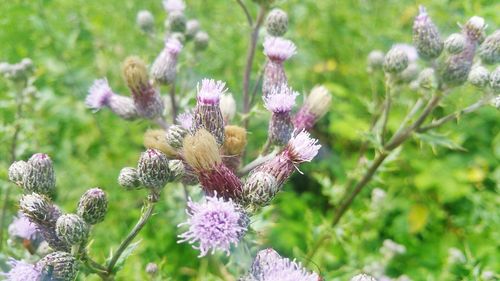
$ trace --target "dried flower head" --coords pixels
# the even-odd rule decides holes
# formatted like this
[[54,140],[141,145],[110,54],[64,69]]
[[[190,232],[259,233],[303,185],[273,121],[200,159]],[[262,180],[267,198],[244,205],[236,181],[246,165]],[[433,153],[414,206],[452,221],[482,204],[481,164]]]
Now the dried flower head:
[[269,37],[265,39],[264,46],[264,53],[270,60],[278,62],[282,62],[288,59],[293,56],[296,52],[296,48],[295,44],[291,41],[280,37]]
[[191,136],[189,135],[184,139],[183,148],[183,155],[185,159],[190,165],[196,169],[203,170],[210,170],[222,162],[221,157],[219,153],[218,146],[212,134],[202,128],[201,130],[197,131],[196,134]]
[[5,281],[42,281],[42,272],[40,268],[35,265],[30,264],[23,261],[18,261],[11,258],[8,263],[11,267],[10,271],[4,273],[0,273],[0,276],[6,277]]
[[59,217],[56,224],[56,233],[59,238],[65,242],[70,245],[76,245],[84,242],[87,240],[89,232],[89,227],[87,223],[79,216],[75,214],[67,214]]
[[443,42],[440,37],[439,32],[437,28],[427,13],[424,6],[419,6],[419,15],[415,19],[413,26],[413,42],[417,49],[420,56],[425,59],[433,59],[438,57],[441,53],[443,49]]
[[108,200],[106,194],[102,189],[98,188],[93,188],[86,191],[81,197],[78,205],[77,212],[78,215],[83,218],[86,223],[93,225],[103,221],[108,209]]
[[144,146],[149,149],[156,149],[160,151],[169,157],[177,157],[177,151],[171,146],[167,140],[165,131],[160,129],[150,129],[145,132],[144,138]]
[[500,30],[497,30],[490,35],[489,35],[481,45],[479,49],[479,55],[481,59],[482,62],[488,64],[493,64],[500,63]]
[[42,270],[42,280],[61,281],[65,281],[74,280],[78,272],[78,263],[76,259],[70,254],[66,252],[58,251],[60,252],[53,252],[47,255],[43,258],[37,263],[37,267],[40,267]]
[[147,71],[146,64],[139,57],[135,56],[127,57],[123,65],[123,70],[122,68],[124,78],[129,88],[134,92],[140,92],[145,87],[149,84],[148,76]]
[[242,153],[245,148],[247,144],[247,131],[242,127],[231,125],[227,125],[229,126],[225,126],[225,135],[223,147],[222,146],[225,155],[238,155]]
[[269,249],[262,250],[258,253],[253,262],[251,270],[251,274],[259,281],[293,281],[297,280],[306,281],[320,281],[321,279],[319,275],[313,272],[310,272],[302,266],[300,262],[281,257],[275,250],[268,248]]
[[159,189],[163,188],[168,181],[170,176],[170,172],[168,164],[168,159],[166,155],[160,151],[155,149],[149,149],[142,153],[138,163],[138,169],[137,167],[139,181],[141,182],[143,186],[153,189]]
[[179,227],[188,226],[188,230],[179,236],[179,243],[188,242],[191,244],[199,244],[192,247],[198,249],[200,253],[199,257],[203,257],[209,253],[213,254],[217,249],[225,252],[229,255],[231,245],[237,245],[240,240],[246,232],[249,221],[247,215],[242,211],[240,207],[230,200],[227,201],[221,198],[207,196],[203,201],[198,203],[190,200],[186,211],[189,217],[186,222],[179,224]]

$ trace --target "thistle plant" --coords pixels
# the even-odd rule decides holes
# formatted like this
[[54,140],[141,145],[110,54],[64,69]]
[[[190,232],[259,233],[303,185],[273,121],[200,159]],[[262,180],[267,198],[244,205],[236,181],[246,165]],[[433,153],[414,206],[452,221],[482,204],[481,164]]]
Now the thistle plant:
[[[460,26],[461,30],[444,39],[425,8],[421,7],[413,25],[413,45],[395,44],[385,53],[376,49],[369,54],[367,69],[370,73],[383,73],[386,92],[383,101],[374,98],[372,108],[376,109],[368,135],[374,136],[362,144],[357,167],[348,180],[336,208],[330,228],[321,230],[303,263],[283,257],[270,247],[266,249],[251,238],[256,232],[252,224],[280,192],[286,192],[286,182],[305,165],[321,153],[321,142],[315,138],[313,128],[318,121],[331,110],[332,96],[327,85],[318,85],[303,94],[295,91],[283,64],[300,50],[292,41],[284,37],[288,32],[288,15],[281,9],[270,9],[273,1],[254,1],[258,11],[257,18],[253,18],[246,4],[238,0],[250,26],[249,43],[240,96],[235,86],[214,78],[204,78],[194,82],[182,73],[189,71],[188,55],[201,57],[199,52],[207,48],[209,37],[198,20],[186,17],[189,9],[182,0],[164,0],[162,4],[166,10],[165,35],[160,37],[152,14],[145,10],[138,11],[136,20],[139,29],[162,49],[150,63],[135,55],[129,56],[122,64],[123,83],[130,91],[129,95],[115,93],[110,87],[120,82],[97,78],[90,87],[84,104],[95,113],[100,110],[109,110],[126,122],[152,121],[152,128],[144,132],[144,152],[137,151],[137,163],[127,163],[116,176],[117,185],[123,188],[97,187],[86,190],[72,212],[66,212],[56,205],[56,193],[63,191],[57,184],[54,163],[47,154],[39,153],[21,161],[14,153],[8,173],[10,181],[21,188],[23,194],[19,202],[20,213],[9,229],[12,238],[24,241],[29,252],[40,257],[37,262],[11,261],[11,270],[4,274],[8,280],[74,280],[77,275],[95,274],[103,280],[114,280],[134,246],[133,241],[152,217],[158,204],[162,204],[174,188],[182,188],[186,196],[185,215],[177,230],[177,241],[202,259],[222,253],[229,256],[246,245],[255,257],[250,265],[239,269],[239,281],[323,281],[319,271],[309,265],[316,253],[332,235],[331,228],[337,225],[360,193],[370,182],[388,159],[395,157],[400,147],[411,138],[421,138],[428,132],[492,103],[499,107],[500,79],[499,54],[498,30],[487,37],[485,19],[475,16]],[[94,226],[101,223],[105,226],[109,202],[107,192],[126,192],[140,194],[141,190],[146,192],[139,219],[103,264],[91,257]],[[444,99],[448,98],[467,82],[483,93],[478,101],[453,113],[432,121],[427,120]],[[384,262],[371,267],[353,271],[353,281],[384,280],[387,262],[405,251],[405,247],[387,239],[381,249]],[[402,89],[415,91],[415,103],[395,131],[388,126],[395,100]],[[249,151],[251,122],[262,109],[267,109],[267,141],[255,152]],[[262,69],[253,81],[251,72],[259,39],[259,33],[263,24],[267,30],[260,49],[266,57]],[[145,269],[150,278],[161,278],[161,271],[156,263],[150,262]],[[373,207],[377,208],[386,195],[382,189],[373,192]],[[37,249],[44,242],[50,250],[43,253]],[[15,70],[10,70],[9,77],[19,77]],[[243,104],[242,111],[237,110],[238,100]],[[397,280],[406,280],[404,275]]]

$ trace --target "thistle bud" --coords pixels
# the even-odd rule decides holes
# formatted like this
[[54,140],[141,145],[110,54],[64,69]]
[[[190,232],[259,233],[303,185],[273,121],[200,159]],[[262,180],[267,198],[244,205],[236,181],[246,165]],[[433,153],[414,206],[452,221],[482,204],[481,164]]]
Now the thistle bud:
[[225,127],[225,138],[222,150],[224,154],[223,161],[226,166],[235,172],[237,170],[240,164],[242,154],[247,144],[247,133],[245,129],[241,127],[229,125]]
[[447,37],[447,38],[444,43],[444,47],[448,53],[453,54],[455,54],[461,52],[465,48],[466,44],[466,39],[463,34],[458,33],[454,33]]
[[177,149],[182,147],[183,141],[185,136],[187,135],[188,131],[182,127],[178,125],[173,125],[168,128],[165,138],[166,138],[166,142],[172,147]]
[[38,262],[37,265],[42,268],[42,280],[61,281],[65,281],[74,280],[78,272],[78,263],[76,259],[70,254],[66,252],[58,251],[60,252],[54,252],[47,255]]
[[158,82],[162,84],[168,84],[172,83],[175,79],[177,71],[177,61],[178,55],[182,49],[182,44],[176,39],[171,38],[166,41],[165,47],[159,55],[155,60],[151,68],[151,76]]
[[267,37],[264,43],[264,53],[268,59],[265,66],[263,80],[262,90],[264,96],[268,96],[275,87],[280,87],[284,84],[289,84],[284,70],[283,63],[285,61],[291,57],[296,53],[296,47],[293,42],[279,37]]
[[292,89],[283,84],[281,87],[273,89],[269,96],[263,97],[266,109],[272,112],[272,116],[269,125],[268,132],[271,143],[278,145],[283,145],[287,143],[290,138],[294,128],[290,114],[291,110],[295,104],[295,100],[299,93],[293,91]]
[[153,31],[154,29],[154,18],[150,11],[146,10],[142,10],[138,12],[136,21],[138,25],[143,32],[149,33]]
[[179,114],[176,119],[176,122],[183,128],[188,131],[190,131],[193,127],[193,114],[190,112],[186,112]]
[[144,138],[144,146],[149,149],[156,149],[160,151],[169,157],[177,157],[177,151],[171,146],[167,140],[166,135],[167,135],[165,131],[160,129],[150,129],[145,132]]
[[350,281],[378,281],[375,278],[369,275],[365,274],[359,274],[350,279]]
[[367,59],[369,72],[370,71],[377,70],[382,68],[384,61],[385,53],[379,50],[374,50],[370,52]]
[[102,189],[98,188],[93,188],[86,191],[81,197],[78,206],[77,210],[77,214],[88,224],[93,225],[103,221],[108,209],[108,200],[106,195]]
[[206,32],[202,31],[198,31],[195,35],[194,38],[194,42],[195,50],[199,51],[203,51],[204,50],[208,47],[209,41],[209,36]]
[[186,24],[186,29],[185,34],[186,38],[190,40],[194,38],[196,35],[199,30],[200,32],[200,24],[198,20],[194,19],[190,20],[188,20]]
[[139,161],[137,170],[139,179],[143,186],[153,189],[159,189],[163,188],[168,181],[170,176],[170,171],[169,169],[167,156],[158,150],[154,149],[149,149],[141,154],[141,157]]
[[413,42],[417,49],[420,56],[425,59],[433,59],[438,57],[441,53],[443,49],[443,42],[440,37],[439,32],[437,28],[428,15],[424,6],[420,6],[419,11],[419,15],[415,19],[413,26]]
[[170,172],[171,172],[170,179],[170,181],[177,181],[182,178],[185,174],[185,166],[182,160],[170,160],[168,164]]
[[477,16],[473,16],[473,17],[469,19],[463,27],[463,30],[466,36],[472,40],[475,41],[479,42],[483,41],[485,35],[484,30],[485,30],[487,26],[483,18]]
[[167,25],[170,31],[173,32],[184,32],[186,28],[186,18],[183,12],[177,11],[172,11],[168,16],[167,21]]
[[27,167],[27,163],[26,162],[21,160],[22,161],[16,161],[12,163],[8,170],[8,172],[9,180],[19,186],[23,186],[23,176],[26,171]]
[[268,205],[281,188],[276,178],[272,175],[266,172],[262,171],[258,171],[250,174],[243,186],[243,201],[246,208],[253,212],[254,211],[261,207]]
[[228,199],[230,198],[234,200],[241,198],[241,192],[242,184],[239,178],[223,163],[219,152],[218,145],[213,135],[203,129],[199,129],[193,137],[189,135],[184,139],[183,148],[183,153],[185,161],[195,170],[202,187],[206,194],[212,196],[220,196]]
[[137,171],[135,168],[129,167],[124,167],[120,172],[118,179],[118,184],[128,190],[137,189],[139,189],[141,184],[139,180]]
[[435,72],[433,68],[427,68],[423,70],[422,70],[419,75],[417,79],[418,84],[420,88],[427,89],[433,89],[437,87],[437,80],[435,74]]
[[186,35],[185,37],[184,33],[178,32],[171,32],[173,33],[168,33],[165,39],[166,41],[169,40],[176,40],[180,42],[181,44],[185,42],[186,40]]
[[56,233],[59,238],[65,242],[70,245],[76,245],[84,242],[88,239],[89,227],[85,221],[79,216],[75,214],[67,214],[59,217],[56,223]]
[[50,225],[54,224],[58,217],[55,213],[55,208],[49,198],[45,196],[35,193],[27,194],[22,196],[19,203],[20,208],[24,215],[29,218],[33,222],[43,225]]
[[165,10],[169,13],[178,12],[183,12],[185,9],[185,4],[183,0],[163,0],[163,6]]
[[224,81],[216,81],[212,79],[203,79],[201,83],[198,83],[197,90],[198,91],[197,98],[197,103],[194,115],[194,125],[197,130],[204,128],[214,136],[218,144],[222,145],[224,141],[224,121],[220,107],[220,98],[223,93],[227,91]]
[[266,29],[268,33],[272,36],[283,36],[286,32],[288,28],[288,17],[286,13],[282,10],[277,8],[272,10],[271,10],[268,15],[266,21]]
[[414,80],[418,77],[419,71],[420,70],[418,64],[414,62],[413,62],[409,64],[407,68],[400,73],[399,74],[398,76],[399,82],[406,83],[408,83]]
[[293,121],[296,130],[299,131],[306,130],[310,130],[319,119],[327,113],[331,106],[332,98],[330,93],[326,87],[322,86],[315,86],[307,97],[303,105],[299,111],[295,116]]
[[34,192],[50,196],[54,195],[55,189],[55,184],[56,180],[52,162],[48,155],[41,153],[37,153],[32,156],[27,162],[23,176],[23,185],[24,189],[28,192]]
[[103,107],[108,107],[114,113],[120,117],[126,120],[131,120],[136,119],[138,115],[134,102],[131,98],[119,95],[114,93],[110,87],[106,79],[99,79],[94,81],[93,85],[89,89],[87,97],[85,102],[86,106],[95,111],[99,110]]
[[479,55],[481,59],[482,62],[488,64],[493,64],[500,63],[500,30],[496,30],[493,34],[489,35],[481,45],[479,49]]
[[148,263],[146,267],[146,273],[150,275],[151,276],[156,276],[156,275],[158,272],[158,265],[155,263],[151,263],[153,262],[149,263]]
[[483,88],[488,84],[489,80],[489,73],[487,69],[485,67],[481,66],[475,66],[477,67],[473,67],[469,74],[468,79],[469,83],[479,88]]
[[127,84],[132,93],[133,100],[138,114],[144,118],[153,119],[163,114],[164,106],[163,101],[156,90],[152,86],[149,82],[146,65],[142,60],[137,57],[128,57],[124,63],[123,70],[123,74]]
[[500,66],[498,66],[490,75],[490,86],[495,94],[500,94]]
[[409,63],[409,59],[407,54],[405,51],[398,47],[392,47],[386,55],[384,61],[383,67],[385,72],[389,73],[396,74],[401,72],[407,68]]
[[236,113],[236,102],[232,94],[228,93],[221,96],[220,104],[220,108],[225,124],[228,124],[234,117]]

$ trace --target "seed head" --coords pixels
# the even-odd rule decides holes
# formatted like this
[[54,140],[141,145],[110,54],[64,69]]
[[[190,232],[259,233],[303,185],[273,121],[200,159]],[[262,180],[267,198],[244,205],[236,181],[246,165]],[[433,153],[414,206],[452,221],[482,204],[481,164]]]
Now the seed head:
[[140,93],[147,85],[149,85],[147,70],[145,63],[138,57],[134,56],[129,56],[125,61],[123,65],[123,75],[126,82],[129,88],[134,92]]
[[283,10],[275,8],[275,9],[271,10],[268,15],[266,21],[266,28],[269,35],[278,37],[279,36],[283,36],[286,32],[288,28],[288,16]]
[[139,179],[143,186],[153,189],[159,189],[163,188],[168,181],[170,176],[170,171],[168,165],[168,161],[167,156],[160,151],[155,149],[149,149],[142,153],[139,161],[137,170]]
[[85,222],[91,225],[93,225],[103,221],[108,209],[108,200],[106,195],[102,189],[98,188],[93,188],[88,190],[84,193],[80,199],[77,210],[77,214],[84,219]]
[[78,272],[78,263],[76,259],[70,254],[66,252],[53,252],[47,255],[38,262],[36,265],[42,269],[42,280],[61,281],[66,281],[75,279]]
[[137,189],[139,189],[141,184],[139,180],[137,170],[134,168],[130,167],[126,167],[121,170],[118,179],[118,184],[128,190]]
[[201,170],[212,170],[214,167],[222,162],[219,152],[217,143],[213,135],[212,135],[207,131],[203,129],[197,131],[195,135],[189,135],[185,137],[183,144],[183,154],[185,159],[189,165],[196,169]]
[[229,126],[225,126],[225,135],[223,147],[223,150],[226,155],[240,155],[244,150],[247,144],[247,132],[244,128],[237,126],[231,125],[227,125]]
[[56,233],[58,237],[69,245],[76,245],[84,242],[88,239],[89,227],[85,221],[79,216],[75,214],[67,214],[59,217],[56,223]]

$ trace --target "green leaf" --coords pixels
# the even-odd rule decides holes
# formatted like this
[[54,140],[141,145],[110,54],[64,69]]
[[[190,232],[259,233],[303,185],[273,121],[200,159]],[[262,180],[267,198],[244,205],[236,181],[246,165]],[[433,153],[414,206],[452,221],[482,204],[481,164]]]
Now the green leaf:
[[448,138],[444,135],[435,133],[425,133],[421,134],[415,134],[416,138],[422,142],[427,144],[430,145],[434,152],[436,149],[436,147],[445,147],[452,150],[460,150],[465,151],[465,148]]
[[[137,240],[139,241],[129,244],[118,259],[114,268],[114,271],[119,271],[123,266],[126,260],[138,247],[142,240]],[[108,258],[107,262],[109,262],[113,256],[113,254],[112,252]]]

